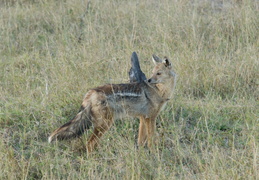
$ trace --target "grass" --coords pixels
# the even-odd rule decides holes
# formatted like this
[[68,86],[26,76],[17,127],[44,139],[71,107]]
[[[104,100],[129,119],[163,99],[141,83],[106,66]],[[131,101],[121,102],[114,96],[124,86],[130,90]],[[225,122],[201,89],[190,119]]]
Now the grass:
[[[83,0],[59,1],[51,0],[43,1],[15,0],[9,1],[5,0],[0,3],[1,16],[0,21],[1,88],[0,93],[1,102],[0,123],[0,179],[259,179],[259,164],[258,150],[259,146],[259,70],[258,52],[259,42],[259,3],[253,0],[235,1],[145,1],[89,1]],[[138,120],[129,119],[116,121],[115,126],[105,135],[98,149],[89,159],[83,150],[88,134],[79,139],[48,144],[47,137],[51,132],[74,116],[80,106],[81,100],[88,89],[107,83],[128,82],[128,71],[130,67],[130,56],[133,51],[137,51],[143,71],[149,76],[152,68],[151,55],[167,56],[171,59],[179,77],[174,98],[168,104],[166,108],[160,115],[157,122],[159,142],[154,153],[150,153],[147,149],[136,149]]]

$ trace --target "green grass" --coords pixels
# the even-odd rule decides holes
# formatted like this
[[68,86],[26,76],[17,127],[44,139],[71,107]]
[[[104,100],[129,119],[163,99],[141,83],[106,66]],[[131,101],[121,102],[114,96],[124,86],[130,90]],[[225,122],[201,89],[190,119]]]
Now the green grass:
[[[1,73],[0,100],[0,179],[259,179],[259,163],[259,56],[258,52],[259,42],[259,4],[256,0],[232,1],[137,1],[93,1],[79,0],[61,1],[49,0],[43,1],[15,0],[9,1],[5,0],[0,3],[0,59]],[[152,68],[151,55],[168,56],[171,60],[179,77],[174,97],[158,118],[157,125],[158,142],[155,152],[151,153],[146,149],[136,149],[138,126],[138,119],[117,120],[113,127],[104,137],[97,151],[89,158],[83,150],[89,133],[79,139],[48,144],[47,137],[55,129],[72,118],[79,109],[82,98],[88,89],[107,83],[128,82],[128,71],[130,67],[130,57],[133,50],[138,53],[143,71],[150,77]]]

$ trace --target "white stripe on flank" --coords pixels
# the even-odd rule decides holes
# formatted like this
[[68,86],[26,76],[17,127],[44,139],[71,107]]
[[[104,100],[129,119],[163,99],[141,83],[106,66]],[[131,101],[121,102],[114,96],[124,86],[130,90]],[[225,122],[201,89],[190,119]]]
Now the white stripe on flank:
[[140,94],[133,93],[125,92],[121,93],[117,92],[118,93],[114,93],[113,95],[118,96],[126,96],[139,97],[142,95]]

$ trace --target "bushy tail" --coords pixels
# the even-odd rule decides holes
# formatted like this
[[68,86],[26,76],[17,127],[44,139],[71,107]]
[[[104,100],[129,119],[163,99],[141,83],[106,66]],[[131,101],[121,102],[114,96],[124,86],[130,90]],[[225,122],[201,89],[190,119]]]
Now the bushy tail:
[[77,137],[83,134],[85,130],[89,129],[92,124],[90,109],[91,104],[88,104],[85,108],[81,108],[83,109],[71,120],[57,129],[49,136],[48,141],[50,143],[54,140],[56,139],[59,140],[69,139],[75,137]]

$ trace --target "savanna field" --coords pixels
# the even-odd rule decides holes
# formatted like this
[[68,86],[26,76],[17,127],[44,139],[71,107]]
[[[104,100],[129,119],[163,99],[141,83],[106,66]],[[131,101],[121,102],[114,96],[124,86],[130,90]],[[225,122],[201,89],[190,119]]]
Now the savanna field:
[[[0,179],[177,179],[259,179],[259,0],[231,0],[227,1],[213,0],[199,0],[123,1],[113,0],[109,1],[65,0],[0,0],[0,81]],[[84,94],[91,88],[109,83],[129,83],[128,72],[130,68],[130,58],[133,51],[137,51],[143,72],[150,77],[153,66],[151,59],[152,53],[161,57],[167,56],[172,62],[178,78],[174,95],[157,119],[157,142],[153,153],[146,148],[137,148],[138,119],[125,119],[116,121],[113,127],[105,134],[97,151],[88,157],[85,151],[85,145],[90,131],[80,138],[48,144],[47,139],[51,132],[72,118],[79,110]]]

